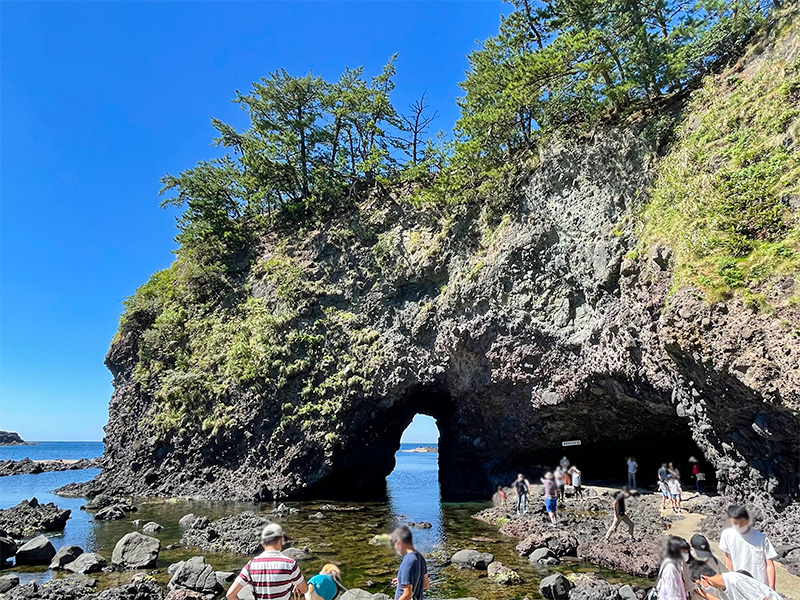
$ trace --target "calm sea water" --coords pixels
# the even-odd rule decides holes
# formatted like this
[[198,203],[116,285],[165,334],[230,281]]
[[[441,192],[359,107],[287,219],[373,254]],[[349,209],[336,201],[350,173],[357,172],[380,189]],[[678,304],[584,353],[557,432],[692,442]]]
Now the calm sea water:
[[[283,519],[281,523],[299,547],[308,546],[317,557],[300,565],[305,574],[313,574],[326,562],[341,564],[345,585],[393,595],[391,580],[396,574],[397,559],[388,547],[368,543],[374,535],[388,532],[399,523],[426,521],[432,524],[431,529],[413,529],[417,548],[428,557],[432,583],[431,597],[450,598],[472,596],[485,600],[506,600],[510,598],[539,598],[538,580],[552,571],[531,565],[514,551],[516,541],[500,535],[496,528],[473,519],[472,515],[489,503],[441,503],[438,479],[438,454],[402,452],[420,444],[404,444],[396,455],[396,468],[387,479],[388,502],[366,503],[359,512],[332,511],[312,502],[289,503],[300,511]],[[180,542],[181,530],[177,523],[181,516],[190,512],[214,519],[246,510],[267,512],[273,505],[179,500],[138,499],[139,510],[121,521],[97,522],[79,508],[83,500],[55,496],[50,491],[70,482],[88,480],[97,474],[97,469],[0,477],[0,509],[12,506],[24,499],[36,496],[41,502],[51,502],[73,511],[65,531],[51,536],[56,547],[75,544],[109,558],[118,539],[136,528],[132,520],[157,521],[165,528],[156,535],[163,542],[156,578],[164,584],[168,581],[167,565],[196,555],[197,550],[181,548],[167,550],[166,546]],[[485,572],[460,571],[444,564],[443,558],[464,547],[490,552],[505,564],[517,570],[525,580],[521,586],[506,587],[489,581]],[[0,459],[12,452],[33,458],[91,458],[102,453],[102,443],[49,442],[25,447],[0,448]],[[204,553],[208,562],[217,570],[239,570],[247,559],[244,555]],[[12,568],[24,583],[65,576],[37,567]],[[100,586],[117,585],[130,580],[130,573],[99,574]],[[567,562],[554,569],[564,571],[601,571],[591,565]],[[322,509],[326,518],[319,520],[308,517]],[[603,575],[611,579],[624,579],[604,570]]]

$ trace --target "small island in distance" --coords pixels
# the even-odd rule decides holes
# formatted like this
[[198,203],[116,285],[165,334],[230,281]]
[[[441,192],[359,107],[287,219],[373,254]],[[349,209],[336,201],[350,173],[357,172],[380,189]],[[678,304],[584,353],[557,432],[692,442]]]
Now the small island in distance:
[[8,431],[0,430],[0,446],[21,445],[30,445],[23,440],[17,432],[12,432]]
[[434,446],[422,446],[417,448],[405,449],[401,452],[416,453],[438,453],[438,448]]

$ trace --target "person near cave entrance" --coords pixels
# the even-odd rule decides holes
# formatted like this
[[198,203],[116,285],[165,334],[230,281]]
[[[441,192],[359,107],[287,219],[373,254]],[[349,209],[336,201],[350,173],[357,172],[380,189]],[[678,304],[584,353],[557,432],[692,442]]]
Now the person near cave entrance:
[[628,475],[628,487],[631,489],[636,489],[637,485],[636,476],[638,468],[638,463],[634,457],[630,457],[627,459]]
[[516,505],[516,515],[526,514],[527,510],[527,496],[529,492],[529,487],[523,474],[520,473],[513,485],[515,491],[517,496]]
[[412,534],[408,526],[400,526],[395,529],[391,537],[392,543],[398,555],[402,556],[402,561],[398,570],[398,576],[392,583],[397,586],[394,600],[420,600],[424,590],[429,589],[429,580],[425,558],[414,547]]
[[625,522],[628,526],[630,538],[633,538],[634,524],[630,518],[626,513],[625,501],[630,496],[630,488],[626,485],[622,490],[615,495],[612,505],[614,513],[614,519],[605,536],[605,541],[608,542],[620,523]]
[[554,475],[548,471],[540,481],[544,487],[544,500],[546,511],[550,519],[550,527],[557,527],[557,514],[558,490]]

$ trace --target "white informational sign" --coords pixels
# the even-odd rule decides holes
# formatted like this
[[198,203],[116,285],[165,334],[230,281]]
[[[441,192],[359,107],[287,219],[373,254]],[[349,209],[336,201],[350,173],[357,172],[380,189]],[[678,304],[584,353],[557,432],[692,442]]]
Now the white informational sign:
[[573,440],[571,441],[566,441],[562,442],[562,446],[565,447],[573,446],[577,446],[581,445],[581,440]]

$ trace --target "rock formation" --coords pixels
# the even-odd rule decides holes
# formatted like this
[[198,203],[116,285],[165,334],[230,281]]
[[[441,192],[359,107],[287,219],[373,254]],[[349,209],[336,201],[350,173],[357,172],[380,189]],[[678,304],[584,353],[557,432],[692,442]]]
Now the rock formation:
[[27,445],[27,442],[24,441],[17,432],[13,432],[2,430],[0,430],[0,446],[17,445]]
[[[793,276],[775,277],[766,284],[773,309],[757,312],[738,296],[711,302],[693,285],[673,289],[674,252],[658,244],[643,248],[634,225],[659,165],[659,152],[636,125],[600,128],[587,136],[556,138],[525,164],[524,175],[495,200],[478,205],[443,206],[411,203],[402,195],[375,197],[313,229],[273,234],[253,249],[257,256],[234,276],[238,287],[221,322],[245,313],[262,328],[220,347],[215,356],[252,352],[261,334],[276,348],[260,376],[232,378],[218,365],[201,374],[173,371],[170,382],[180,389],[193,377],[209,377],[216,395],[170,404],[136,374],[144,346],[172,334],[156,323],[160,307],[129,314],[106,358],[115,386],[106,433],[105,469],[93,487],[115,493],[249,499],[381,495],[404,429],[418,412],[435,417],[440,431],[439,462],[443,498],[486,495],[524,469],[555,464],[565,441],[581,441],[567,450],[587,477],[623,473],[625,456],[636,454],[643,473],[653,473],[662,460],[700,454],[713,468],[708,475],[728,497],[785,499],[797,494],[800,399],[800,311],[788,299],[798,292]],[[797,58],[797,45],[780,48],[781,61]],[[239,328],[219,333],[232,341]]]

